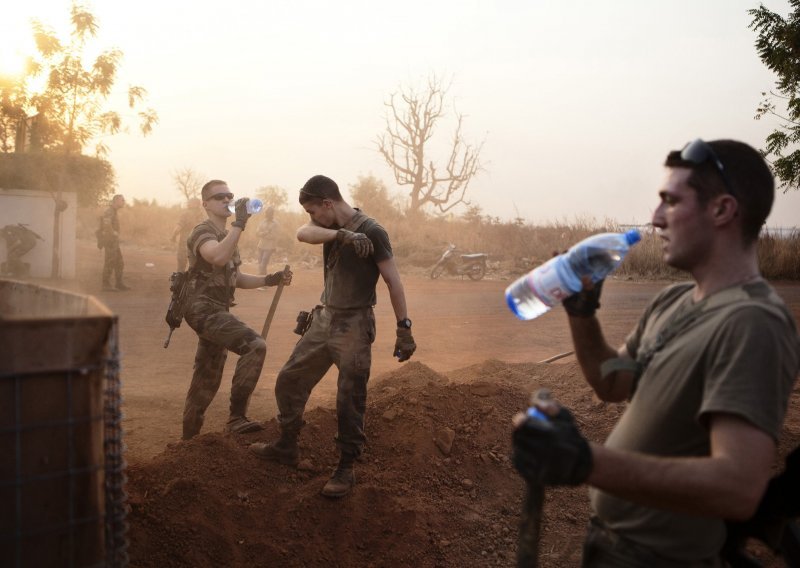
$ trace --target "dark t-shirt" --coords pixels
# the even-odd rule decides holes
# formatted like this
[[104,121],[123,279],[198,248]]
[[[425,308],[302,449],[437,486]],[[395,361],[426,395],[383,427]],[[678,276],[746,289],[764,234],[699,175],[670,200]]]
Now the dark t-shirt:
[[329,307],[343,309],[368,307],[376,305],[376,286],[379,274],[377,263],[392,257],[392,250],[388,235],[383,227],[373,219],[368,217],[353,231],[366,234],[373,244],[374,254],[366,258],[359,258],[351,245],[343,246],[336,240],[323,244],[324,275],[325,287],[321,297],[321,303]]
[[193,289],[199,295],[227,305],[233,302],[233,295],[237,279],[238,269],[241,263],[238,248],[235,248],[231,260],[224,266],[215,266],[203,259],[199,252],[199,247],[208,240],[222,241],[228,233],[226,230],[220,231],[209,219],[195,226],[187,242],[189,262],[190,281],[193,285]]

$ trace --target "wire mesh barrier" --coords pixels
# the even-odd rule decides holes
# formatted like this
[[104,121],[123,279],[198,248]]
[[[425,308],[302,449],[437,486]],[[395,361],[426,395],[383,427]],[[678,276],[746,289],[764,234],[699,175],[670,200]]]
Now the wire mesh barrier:
[[124,448],[121,427],[120,360],[116,317],[94,298],[11,280],[0,280],[0,504],[0,558],[3,566],[125,567],[127,563],[126,509]]

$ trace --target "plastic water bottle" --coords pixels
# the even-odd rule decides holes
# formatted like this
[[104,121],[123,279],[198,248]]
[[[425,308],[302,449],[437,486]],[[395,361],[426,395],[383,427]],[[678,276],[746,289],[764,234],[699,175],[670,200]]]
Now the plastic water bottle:
[[505,294],[507,303],[510,309],[519,319],[530,320],[542,315],[566,298],[582,289],[581,277],[590,275],[593,282],[598,282],[619,266],[630,247],[642,238],[637,230],[630,230],[624,233],[602,233],[587,238],[573,246],[565,253],[553,258],[517,280],[507,288]]
[[[248,198],[246,209],[249,214],[256,214],[260,212],[263,208],[263,204],[261,200],[256,198]],[[235,213],[235,201],[231,201],[228,206],[228,209],[233,213]]]

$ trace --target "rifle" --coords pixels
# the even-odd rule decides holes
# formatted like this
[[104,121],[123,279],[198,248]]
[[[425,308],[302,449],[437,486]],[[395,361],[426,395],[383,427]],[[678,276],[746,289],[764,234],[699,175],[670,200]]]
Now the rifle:
[[164,343],[163,347],[168,348],[172,334],[176,328],[180,327],[182,322],[187,303],[189,286],[188,285],[188,272],[183,271],[181,272],[173,272],[170,278],[170,283],[171,299],[166,314],[165,319],[170,328],[168,335]]

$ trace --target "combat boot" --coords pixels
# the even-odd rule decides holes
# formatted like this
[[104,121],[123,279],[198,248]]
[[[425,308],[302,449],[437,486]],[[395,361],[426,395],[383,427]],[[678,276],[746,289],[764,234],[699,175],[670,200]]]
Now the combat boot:
[[276,442],[269,444],[260,442],[249,445],[250,451],[260,458],[265,460],[278,462],[282,464],[296,466],[299,460],[299,450],[297,442],[298,433],[282,430],[280,438]]
[[193,417],[191,418],[184,418],[183,424],[182,439],[185,440],[189,440],[193,438],[199,434],[201,430],[203,422],[203,417]]
[[347,453],[342,453],[337,468],[323,488],[321,492],[322,495],[331,498],[340,498],[348,494],[354,486],[355,482],[354,467],[355,455]]
[[245,416],[231,416],[225,426],[225,431],[238,434],[249,433],[263,430],[263,426],[259,423],[251,420]]
[[246,412],[249,402],[249,394],[246,396],[232,394],[231,399],[230,412],[229,419],[225,426],[225,431],[228,432],[240,434],[253,432],[263,430],[263,426],[259,423],[251,420],[246,416]]

